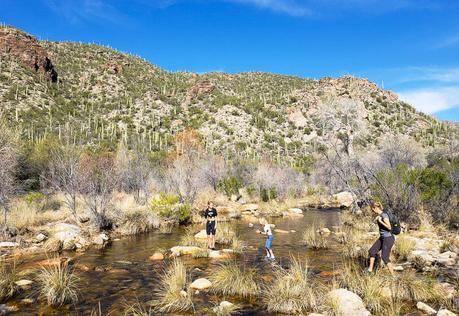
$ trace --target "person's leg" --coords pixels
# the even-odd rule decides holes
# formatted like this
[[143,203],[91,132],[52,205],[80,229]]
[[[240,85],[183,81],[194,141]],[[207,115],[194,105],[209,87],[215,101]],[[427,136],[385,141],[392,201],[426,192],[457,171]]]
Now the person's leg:
[[208,221],[206,224],[207,243],[208,248],[211,248],[212,243],[212,239],[210,223]]
[[392,263],[390,262],[390,258],[391,250],[393,246],[395,241],[395,236],[390,236],[392,237],[387,237],[383,239],[382,244],[382,259],[388,268],[392,276],[394,276],[394,272]]
[[368,270],[370,272],[372,272],[374,268],[375,260],[377,254],[380,250],[382,246],[382,244],[381,239],[378,239],[373,245],[370,249],[369,252],[370,260]]
[[269,237],[267,237],[265,243],[266,256],[268,259],[271,258],[270,247],[270,242]]
[[216,224],[214,221],[212,228],[212,249],[216,248],[215,247],[216,239]]

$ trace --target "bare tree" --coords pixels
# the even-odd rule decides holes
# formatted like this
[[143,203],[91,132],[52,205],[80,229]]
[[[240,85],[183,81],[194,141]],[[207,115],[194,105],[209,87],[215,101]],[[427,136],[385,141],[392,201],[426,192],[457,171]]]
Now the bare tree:
[[76,221],[80,221],[77,215],[77,198],[82,188],[81,167],[82,152],[79,148],[72,146],[65,146],[52,151],[50,162],[47,174],[45,174],[45,180],[53,189],[62,192],[64,195],[66,206],[74,217]]
[[380,154],[381,161],[384,166],[381,167],[394,168],[402,164],[406,165],[410,167],[420,167],[426,165],[425,154],[423,148],[416,141],[405,135],[397,135],[390,137],[386,138],[381,149]]
[[[148,190],[152,174],[152,170],[148,160],[143,154],[138,151],[128,151],[126,147],[120,143],[117,153],[115,161],[119,176],[119,185],[122,190],[129,193],[134,192],[136,201],[146,203],[149,197],[149,192]],[[143,193],[143,199],[140,198]]]
[[4,221],[4,228],[7,229],[7,216],[9,203],[17,188],[16,184],[15,173],[17,165],[17,154],[16,137],[11,129],[10,130],[4,122],[0,121],[0,208],[3,209]]
[[112,199],[112,195],[118,184],[118,175],[116,171],[116,167],[113,158],[107,154],[103,154],[96,156],[86,156],[82,159],[80,171],[81,186],[84,200],[96,224],[97,228],[108,228],[111,224],[106,216],[106,210]]
[[225,161],[221,157],[213,156],[209,156],[202,161],[201,166],[202,174],[208,184],[216,191],[218,183],[228,174],[227,169]]

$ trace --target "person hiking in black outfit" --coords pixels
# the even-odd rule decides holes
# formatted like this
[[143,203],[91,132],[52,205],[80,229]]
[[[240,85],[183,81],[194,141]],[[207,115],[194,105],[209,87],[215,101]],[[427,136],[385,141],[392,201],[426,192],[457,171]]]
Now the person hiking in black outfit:
[[394,272],[392,264],[390,261],[390,256],[392,248],[395,242],[395,237],[392,232],[392,228],[390,220],[388,213],[383,211],[383,207],[381,203],[377,202],[374,202],[371,207],[373,213],[376,215],[375,220],[378,225],[380,237],[372,246],[369,251],[370,261],[369,265],[368,272],[372,272],[374,268],[375,260],[377,255],[381,250],[381,255],[383,262],[386,264],[392,276]]
[[208,247],[213,250],[215,250],[215,237],[216,233],[217,225],[216,226],[217,211],[214,207],[214,206],[213,202],[209,201],[207,207],[207,208],[204,213],[204,216],[207,221],[206,222],[206,231],[208,243]]

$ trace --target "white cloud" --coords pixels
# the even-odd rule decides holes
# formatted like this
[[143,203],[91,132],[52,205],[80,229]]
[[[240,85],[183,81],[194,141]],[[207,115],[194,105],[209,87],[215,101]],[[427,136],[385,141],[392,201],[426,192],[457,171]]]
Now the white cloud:
[[455,107],[459,105],[459,86],[449,86],[451,87],[429,88],[424,88],[411,90],[407,90],[399,93],[401,99],[408,103],[412,105],[418,110],[428,114],[436,113],[437,112]]
[[454,46],[459,45],[459,35],[453,35],[443,40],[436,45],[436,48],[446,48]]

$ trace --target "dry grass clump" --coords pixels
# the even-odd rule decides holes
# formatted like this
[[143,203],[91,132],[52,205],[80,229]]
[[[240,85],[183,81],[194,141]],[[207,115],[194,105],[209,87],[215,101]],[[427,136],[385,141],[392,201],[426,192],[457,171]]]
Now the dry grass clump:
[[411,239],[407,236],[402,234],[403,235],[398,236],[395,243],[394,252],[398,260],[407,260],[408,257],[414,249],[416,244],[414,240]]
[[199,258],[208,258],[210,254],[210,250],[206,248],[203,248],[198,251],[194,252],[193,251],[192,258],[198,259]]
[[340,281],[341,285],[361,296],[367,307],[374,313],[381,313],[389,302],[387,293],[385,293],[385,279],[381,275],[369,274],[364,274],[362,268],[353,262],[351,261],[345,261],[344,268]]
[[222,302],[222,303],[216,306],[212,309],[213,314],[217,316],[229,316],[237,314],[240,309],[240,306],[236,304],[229,304],[231,303],[223,304],[226,302]]
[[171,221],[162,221],[159,226],[160,232],[164,234],[171,234],[173,229],[175,225],[175,223]]
[[233,252],[238,254],[242,253],[245,246],[244,242],[238,237],[236,236],[234,236],[231,243],[231,248],[233,251]]
[[15,282],[19,280],[19,276],[16,269],[16,265],[14,262],[11,264],[7,264],[2,260],[0,260],[0,302],[5,301],[13,296],[18,293],[19,289]]
[[23,200],[18,200],[13,202],[8,216],[9,225],[17,228],[21,229],[39,226],[52,222],[63,221],[71,214],[65,210],[40,210],[35,203],[29,203]]
[[314,309],[317,305],[317,301],[316,296],[313,290],[314,286],[312,286],[308,276],[308,268],[306,264],[295,258],[291,258],[291,268],[287,270],[280,267],[275,270],[273,282],[263,290],[263,300],[267,308],[268,312],[273,313],[298,314]]
[[57,252],[61,251],[63,246],[63,242],[59,239],[55,237],[50,237],[52,238],[47,239],[44,244],[44,248],[46,251],[47,252]]
[[130,210],[124,212],[121,217],[120,222],[118,229],[123,235],[134,235],[147,232],[154,228],[159,228],[160,224],[159,218],[150,212],[140,209]]
[[303,234],[302,240],[305,245],[313,249],[324,249],[328,248],[327,239],[324,234],[319,233],[318,230],[322,227],[318,226],[315,222],[313,224],[307,227]]
[[229,261],[219,265],[212,273],[210,280],[214,286],[214,290],[224,295],[234,295],[244,297],[248,297],[255,296],[259,293],[260,289],[259,281],[257,275],[258,275],[257,271],[253,268],[246,267],[245,265],[240,265],[234,261]]
[[48,305],[58,307],[70,303],[76,303],[78,300],[78,278],[74,273],[73,269],[67,264],[60,264],[52,267],[43,267],[39,276],[40,286],[40,293],[47,301]]
[[154,312],[164,314],[162,313],[181,312],[187,311],[193,308],[192,296],[192,292],[189,288],[187,291],[187,284],[189,281],[186,268],[182,261],[178,259],[175,259],[164,273],[161,279],[159,290],[157,292],[159,298],[153,302],[154,306]]
[[406,271],[401,274],[395,287],[396,291],[396,295],[403,300],[417,302],[417,301],[432,302],[440,302],[444,300],[445,294],[444,290],[440,287],[434,279],[417,274],[413,271]]
[[232,242],[234,237],[236,237],[236,233],[233,228],[229,223],[223,223],[219,222],[217,224],[216,239],[216,243],[226,245],[230,245]]
[[133,304],[127,304],[129,303],[124,304],[124,310],[123,315],[126,316],[148,316],[153,315],[153,311],[152,311],[151,307],[146,308],[148,307],[144,306],[141,302],[137,302]]

